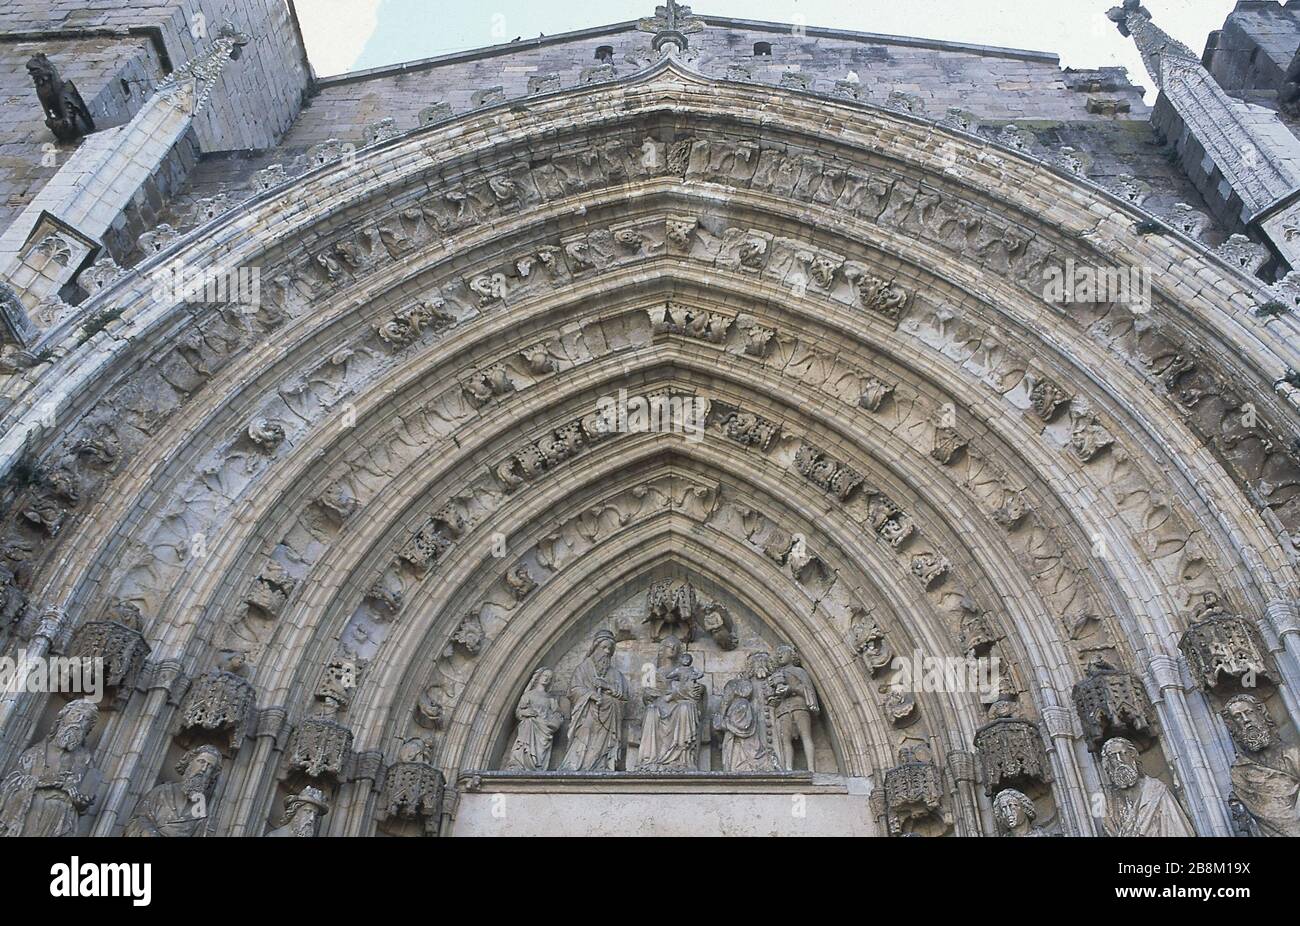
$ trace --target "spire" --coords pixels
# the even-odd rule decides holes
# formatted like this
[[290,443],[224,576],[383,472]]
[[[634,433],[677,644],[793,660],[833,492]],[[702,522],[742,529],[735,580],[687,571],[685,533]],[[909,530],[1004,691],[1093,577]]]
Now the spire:
[[1164,88],[1164,65],[1167,61],[1172,65],[1189,62],[1199,67],[1200,59],[1189,47],[1175,39],[1154,24],[1149,13],[1139,0],[1125,0],[1122,6],[1113,8],[1107,14],[1123,36],[1133,38],[1150,75],[1160,89]]
[[[1273,224],[1291,218],[1300,194],[1300,143],[1274,114],[1228,96],[1192,50],[1155,25],[1139,0],[1125,0],[1122,6],[1111,9],[1107,14],[1125,37],[1132,37],[1165,102],[1181,124],[1169,125],[1159,103],[1152,118],[1172,141],[1183,160],[1195,160],[1195,168],[1187,171],[1209,203],[1222,203],[1235,219],[1268,238],[1293,267],[1300,259],[1300,241],[1287,240]],[[1198,145],[1214,166],[1208,172],[1201,167]],[[1228,196],[1220,190],[1220,177],[1232,191]],[[1187,136],[1197,144],[1189,148]]]
[[664,54],[684,52],[688,45],[687,35],[703,31],[705,27],[703,20],[693,16],[690,7],[678,4],[675,0],[668,0],[667,5],[657,6],[653,17],[643,18],[638,21],[638,29],[645,32],[653,33],[652,47],[657,51],[663,51],[665,45],[670,46]]

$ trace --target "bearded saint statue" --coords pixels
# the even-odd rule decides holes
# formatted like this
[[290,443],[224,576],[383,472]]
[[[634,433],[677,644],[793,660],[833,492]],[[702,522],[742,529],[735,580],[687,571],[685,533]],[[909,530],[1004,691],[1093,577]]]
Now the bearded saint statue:
[[1114,837],[1196,836],[1191,823],[1168,787],[1160,780],[1143,774],[1138,763],[1138,750],[1132,742],[1121,737],[1106,740],[1101,752],[1103,771],[1108,784],[1106,791],[1106,808],[1102,823],[1105,834]]

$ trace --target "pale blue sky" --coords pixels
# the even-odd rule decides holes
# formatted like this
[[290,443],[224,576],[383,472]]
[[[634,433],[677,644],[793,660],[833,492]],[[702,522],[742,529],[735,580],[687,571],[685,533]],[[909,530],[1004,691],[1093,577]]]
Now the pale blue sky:
[[[539,35],[558,33],[651,15],[657,0],[605,0],[599,3],[580,3],[569,0],[488,0],[479,3],[456,0],[295,0],[311,60],[320,76],[385,65]],[[1063,66],[1086,67],[1127,65],[1136,83],[1150,83],[1130,40],[1123,39],[1104,13],[1120,0],[710,0],[692,5],[698,13],[1032,49],[1059,53]],[[1236,0],[1144,0],[1158,24],[1197,51],[1203,50],[1208,32],[1220,27]]]

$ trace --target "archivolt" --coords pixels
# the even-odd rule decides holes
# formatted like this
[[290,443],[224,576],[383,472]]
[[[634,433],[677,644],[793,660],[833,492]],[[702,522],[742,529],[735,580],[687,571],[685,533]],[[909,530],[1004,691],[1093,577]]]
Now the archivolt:
[[[1262,472],[1284,488],[1295,462],[1276,450],[1254,471],[1232,455],[1242,443],[1285,437],[1289,410],[1270,382],[1300,361],[1285,318],[1265,327],[1244,317],[1257,286],[1179,237],[1138,238],[1118,201],[1015,155],[901,116],[784,92],[756,100],[752,86],[708,84],[668,63],[626,83],[538,98],[525,113],[498,107],[364,151],[355,165],[326,165],[215,223],[96,297],[95,311],[125,310],[103,333],[54,332],[67,351],[6,413],[5,461],[73,459],[96,513],[73,521],[37,558],[32,594],[93,618],[106,590],[143,604],[155,657],[192,676],[208,668],[245,590],[273,555],[297,572],[298,588],[255,661],[259,704],[306,711],[320,671],[410,536],[449,502],[472,524],[444,562],[405,589],[400,618],[377,649],[349,715],[361,748],[384,750],[408,730],[411,708],[458,619],[500,575],[485,549],[493,532],[530,551],[546,533],[543,521],[578,517],[594,500],[670,473],[707,479],[788,531],[802,532],[841,583],[836,595],[810,603],[797,580],[743,539],[678,532],[679,515],[633,525],[552,575],[477,659],[452,710],[442,758],[450,772],[489,762],[494,730],[537,658],[565,633],[567,616],[597,602],[583,581],[604,572],[624,581],[674,557],[774,614],[830,691],[845,771],[866,776],[890,759],[892,734],[844,640],[852,604],[877,608],[899,645],[955,653],[964,598],[993,613],[1024,694],[1051,734],[1064,814],[1082,832],[1092,773],[1064,700],[1089,650],[1062,630],[1078,626],[1158,689],[1168,751],[1209,832],[1225,828],[1219,794],[1229,758],[1204,706],[1158,675],[1186,624],[1182,612],[1200,592],[1216,590],[1250,613],[1297,593],[1290,555],[1252,502]],[[612,439],[508,493],[494,473],[512,451],[590,412],[596,398],[628,385],[682,389],[782,424],[784,439],[767,450],[744,449],[714,427],[699,446],[668,436]],[[1113,305],[1059,311],[1041,300],[1043,270],[1067,258],[1162,268],[1151,313],[1136,317]],[[255,315],[157,301],[146,272],[173,260],[192,268],[253,263],[265,268],[273,300]],[[119,793],[147,788],[161,763],[172,713],[143,714],[133,705],[104,732],[129,758],[108,773]],[[277,777],[272,740],[242,755],[221,810],[235,832],[265,816]],[[863,473],[873,489],[844,504],[798,474],[793,457],[801,442]],[[927,735],[963,749],[980,717],[973,701],[925,700]],[[863,527],[873,497],[892,499],[920,530],[901,554]],[[656,334],[646,313],[672,302],[732,319],[718,344],[708,328]],[[138,427],[106,472],[74,452],[116,417]],[[510,363],[516,387],[475,407],[464,391],[470,376]],[[952,576],[928,589],[907,575],[907,559],[924,548],[953,562]],[[329,484],[345,484],[360,505],[343,526],[324,517],[317,498]],[[1264,437],[1223,435],[1219,419],[1246,400],[1254,403]],[[150,411],[138,383],[151,360],[175,407]],[[248,422],[268,415],[286,424],[285,440],[249,444]],[[950,425],[966,446],[945,463],[928,451]],[[874,412],[859,403],[871,378],[895,390]],[[1061,393],[1038,420],[1029,409],[1040,384]],[[556,370],[529,373],[527,351],[541,343]],[[1266,516],[1288,520],[1297,505],[1264,496]],[[362,829],[364,794],[334,826]],[[207,557],[184,557],[194,533],[205,534]],[[585,145],[566,167],[564,145]]]

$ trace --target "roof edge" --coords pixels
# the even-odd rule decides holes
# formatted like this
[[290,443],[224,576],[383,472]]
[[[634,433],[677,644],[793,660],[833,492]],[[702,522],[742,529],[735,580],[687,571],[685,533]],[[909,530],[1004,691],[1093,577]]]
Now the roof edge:
[[[998,57],[1051,63],[1059,67],[1061,57],[1055,53],[917,37],[900,36],[813,26],[800,26],[766,21],[699,15],[707,25],[767,32],[791,33],[794,28],[801,28],[805,35],[820,38],[835,38],[867,43],[927,49],[958,51],[986,57]],[[536,48],[635,30],[638,21],[632,20],[617,23],[481,47],[420,59],[324,77],[316,77],[315,88],[320,89],[416,71],[427,70],[445,65],[502,56],[527,48]]]

